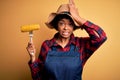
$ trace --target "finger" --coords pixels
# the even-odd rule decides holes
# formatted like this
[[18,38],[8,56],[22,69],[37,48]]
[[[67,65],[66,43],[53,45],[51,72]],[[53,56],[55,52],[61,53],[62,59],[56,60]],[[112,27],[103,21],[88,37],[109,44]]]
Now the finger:
[[31,48],[35,48],[34,44],[32,43],[28,43],[28,46],[26,47]]
[[30,54],[35,52],[35,49],[31,47],[26,47],[27,50]]
[[29,48],[32,47],[32,43],[29,42],[28,45]]
[[74,0],[69,0],[69,4],[73,4],[74,6],[74,3],[75,5]]

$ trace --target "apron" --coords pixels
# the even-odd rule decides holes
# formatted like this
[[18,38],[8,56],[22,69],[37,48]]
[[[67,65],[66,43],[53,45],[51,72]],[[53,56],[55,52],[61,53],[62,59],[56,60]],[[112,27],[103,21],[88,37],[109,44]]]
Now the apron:
[[75,45],[71,45],[70,48],[70,50],[65,52],[66,51],[57,51],[56,47],[52,47],[52,49],[48,52],[45,63],[45,79],[42,80],[81,80],[82,68],[82,61],[80,59],[80,54],[77,47]]

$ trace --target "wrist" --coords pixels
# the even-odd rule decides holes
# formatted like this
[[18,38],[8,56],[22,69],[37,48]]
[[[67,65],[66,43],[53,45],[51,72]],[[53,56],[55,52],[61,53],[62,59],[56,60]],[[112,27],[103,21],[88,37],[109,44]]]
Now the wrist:
[[30,59],[32,63],[35,62],[35,58],[36,60],[35,56],[31,56]]
[[83,18],[79,17],[75,17],[77,18],[75,19],[77,23],[78,24],[80,25],[78,26],[82,26],[87,20]]

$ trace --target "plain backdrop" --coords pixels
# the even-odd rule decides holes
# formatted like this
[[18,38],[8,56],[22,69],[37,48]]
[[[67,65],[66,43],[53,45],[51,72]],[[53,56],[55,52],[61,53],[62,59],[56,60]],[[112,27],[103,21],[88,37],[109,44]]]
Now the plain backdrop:
[[[40,46],[44,40],[52,38],[56,31],[50,29],[44,24],[47,20],[48,16],[51,12],[56,12],[56,11],[60,4],[63,4],[68,3],[68,0],[0,0],[0,80],[32,80],[30,70],[28,64],[29,59],[29,55],[26,50],[26,47],[29,40],[28,33],[29,32],[23,33],[20,30],[20,26],[27,24],[32,24],[36,23],[40,24],[40,30],[34,31],[34,43],[36,47],[37,51],[36,57],[37,56],[39,55]],[[84,67],[83,74],[83,80],[120,80],[120,34],[120,0],[75,0],[76,5],[78,8],[80,15],[84,18],[102,27],[106,33],[108,38],[106,42],[91,56]],[[73,33],[77,36],[88,36],[84,30],[83,31],[79,30],[77,30]]]

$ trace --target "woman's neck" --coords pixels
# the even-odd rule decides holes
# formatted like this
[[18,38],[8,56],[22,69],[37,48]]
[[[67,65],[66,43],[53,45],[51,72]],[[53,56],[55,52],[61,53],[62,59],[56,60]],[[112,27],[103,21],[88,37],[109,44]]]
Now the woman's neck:
[[68,43],[70,38],[62,38],[60,37],[56,39],[56,41],[63,49]]

